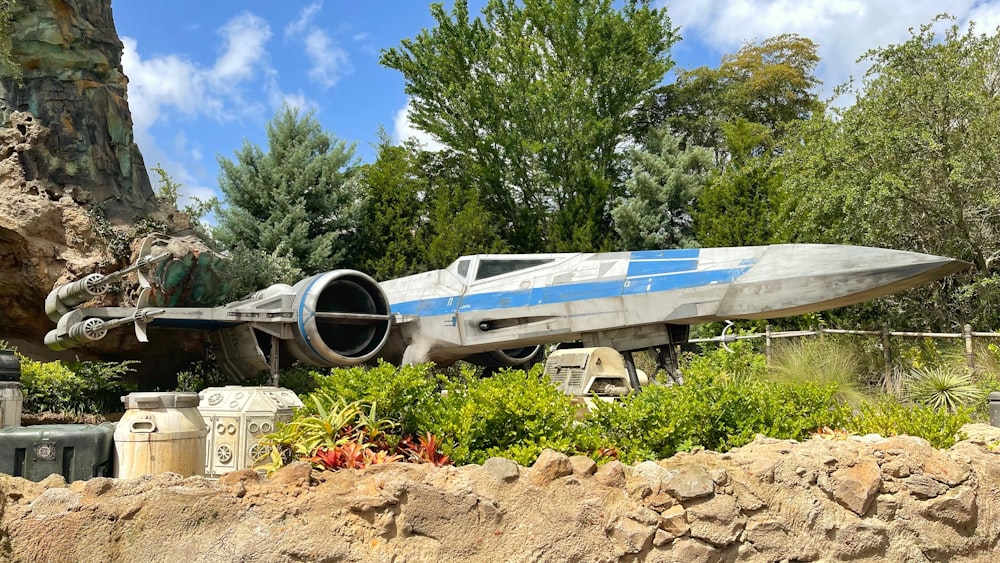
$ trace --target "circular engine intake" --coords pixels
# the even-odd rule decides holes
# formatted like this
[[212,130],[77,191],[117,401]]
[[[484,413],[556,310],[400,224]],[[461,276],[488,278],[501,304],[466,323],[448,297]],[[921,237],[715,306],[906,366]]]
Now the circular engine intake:
[[336,270],[311,277],[298,282],[292,289],[295,293],[293,307],[297,320],[293,325],[294,338],[286,342],[291,353],[299,360],[310,365],[326,367],[359,365],[375,357],[385,344],[389,336],[391,320],[388,300],[377,282],[368,275],[352,270]]

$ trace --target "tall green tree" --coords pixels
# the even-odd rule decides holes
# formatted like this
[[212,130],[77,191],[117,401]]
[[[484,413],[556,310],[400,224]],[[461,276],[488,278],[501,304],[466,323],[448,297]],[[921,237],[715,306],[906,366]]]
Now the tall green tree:
[[633,131],[635,111],[672,66],[668,50],[678,38],[664,9],[652,8],[650,0],[626,0],[619,10],[611,0],[488,0],[481,17],[471,19],[466,0],[457,0],[450,14],[438,3],[430,7],[437,26],[382,53],[381,63],[402,73],[413,104],[412,122],[469,160],[481,207],[490,215],[502,238],[514,251],[590,250],[608,247],[610,219],[607,202],[621,193],[622,161],[618,147]]
[[424,268],[426,251],[423,244],[426,219],[425,189],[417,162],[418,149],[411,144],[395,147],[384,131],[380,131],[380,139],[376,161],[362,167],[359,176],[359,183],[364,195],[357,227],[358,232],[354,262],[359,268],[379,280],[390,279],[414,273]]
[[682,148],[680,139],[672,134],[666,125],[651,130],[643,147],[628,151],[633,173],[626,182],[626,197],[621,198],[612,210],[615,231],[619,237],[622,248],[632,250],[690,247],[695,245],[692,218],[693,204],[712,166],[712,154],[707,149],[689,144]]
[[485,210],[471,170],[472,166],[468,157],[449,150],[420,153],[418,160],[419,176],[424,187],[424,203],[428,220],[420,234],[426,251],[425,259],[429,268],[444,268],[461,255],[484,253],[503,253],[512,251],[510,246],[501,239],[497,219]]
[[756,43],[748,43],[735,53],[724,55],[718,68],[703,66],[688,70],[677,69],[675,82],[660,88],[644,111],[643,122],[650,127],[664,123],[694,144],[716,149],[721,161],[725,155],[723,123],[733,123],[739,119],[765,125],[779,136],[787,123],[807,118],[824,108],[815,89],[820,83],[814,72],[819,60],[816,43],[796,34],[781,34]]
[[283,265],[274,275],[285,278],[300,273],[309,274],[351,265],[348,249],[357,223],[358,198],[355,174],[354,147],[324,131],[311,113],[300,115],[299,110],[286,106],[279,110],[267,125],[267,151],[248,141],[235,154],[235,161],[219,156],[220,171],[219,182],[225,199],[217,214],[218,226],[213,233],[217,241],[234,251],[252,251],[253,255],[269,257],[270,262]]
[[694,228],[698,241],[706,247],[748,246],[763,245],[781,241],[784,231],[780,224],[781,200],[781,174],[773,165],[777,148],[771,129],[764,125],[739,118],[735,122],[721,124],[725,140],[724,147],[730,158],[723,166],[715,170],[700,193],[694,215]]
[[788,143],[781,161],[786,180],[783,187],[795,204],[787,215],[799,239],[857,243],[917,251],[964,259],[975,264],[975,271],[959,293],[938,293],[895,303],[894,307],[930,324],[961,323],[958,314],[981,325],[996,326],[1000,319],[995,303],[1000,279],[995,275],[1000,248],[1000,149],[995,141],[1000,137],[1000,34],[977,34],[973,28],[963,32],[953,24],[940,34],[934,31],[947,19],[940,17],[915,31],[906,42],[872,50],[864,57],[871,65],[859,88],[852,90],[858,100],[835,119],[817,120],[802,127],[800,143]]

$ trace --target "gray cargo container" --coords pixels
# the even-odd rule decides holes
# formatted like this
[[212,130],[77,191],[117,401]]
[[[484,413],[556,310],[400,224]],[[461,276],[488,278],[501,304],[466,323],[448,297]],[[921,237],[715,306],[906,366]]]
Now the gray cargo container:
[[114,423],[106,423],[98,425],[64,424],[0,428],[0,471],[34,481],[40,481],[52,474],[60,474],[69,482],[97,477],[110,477],[113,473],[112,463]]

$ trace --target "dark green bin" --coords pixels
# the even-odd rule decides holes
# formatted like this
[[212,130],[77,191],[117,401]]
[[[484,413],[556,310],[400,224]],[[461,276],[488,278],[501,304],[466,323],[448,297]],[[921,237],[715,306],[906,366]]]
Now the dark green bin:
[[34,481],[40,481],[52,474],[60,474],[69,482],[113,475],[113,445],[114,423],[104,423],[99,425],[68,424],[40,425],[21,427],[11,427],[0,429],[0,472]]
[[21,373],[21,369],[20,360],[13,350],[0,350],[0,381],[8,381],[15,382],[20,381]]

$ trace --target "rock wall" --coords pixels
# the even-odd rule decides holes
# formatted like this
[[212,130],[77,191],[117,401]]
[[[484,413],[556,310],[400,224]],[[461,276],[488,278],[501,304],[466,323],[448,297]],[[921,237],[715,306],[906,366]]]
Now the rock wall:
[[[19,0],[13,4],[13,57],[23,68],[23,83],[19,84],[10,77],[0,77],[0,121],[7,130],[0,158],[9,162],[7,172],[16,175],[21,190],[56,201],[66,195],[79,205],[95,205],[103,209],[110,219],[128,221],[156,210],[155,199],[141,154],[133,140],[132,123],[126,96],[127,79],[122,71],[121,60],[123,46],[116,32],[109,0]],[[26,135],[26,125],[38,121],[42,133],[29,139]]]
[[335,473],[312,471],[306,462],[292,464],[265,481],[252,471],[233,472],[216,481],[168,474],[128,480],[98,479],[66,485],[56,476],[41,484],[8,477],[2,482],[7,503],[2,525],[14,560],[120,561],[672,561],[677,562],[754,561],[996,561],[1000,536],[1000,430],[981,426],[977,436],[946,451],[933,450],[925,441],[907,437],[797,442],[762,438],[729,453],[700,452],[627,467],[613,461],[598,468],[588,459],[547,452],[529,469],[496,457],[482,466],[435,468],[427,465],[393,464]]
[[[97,270],[117,266],[98,237],[92,213],[97,212],[113,224],[125,227],[144,216],[178,229],[187,227],[186,219],[161,205],[154,196],[143,160],[134,139],[121,60],[123,47],[114,27],[110,0],[17,0],[12,7],[13,58],[23,68],[23,81],[0,75],[0,338],[12,341],[24,352],[39,359],[59,357],[40,344],[46,332],[55,326],[43,313],[44,298],[53,287]],[[108,359],[119,359],[138,349],[134,340],[123,333],[87,350],[65,352],[62,357],[93,358],[93,353],[112,354]]]

